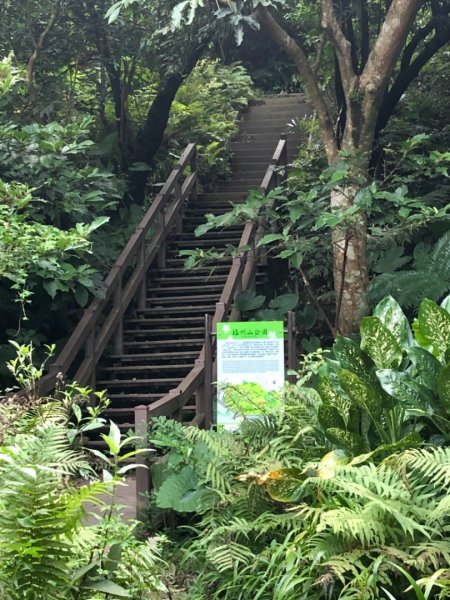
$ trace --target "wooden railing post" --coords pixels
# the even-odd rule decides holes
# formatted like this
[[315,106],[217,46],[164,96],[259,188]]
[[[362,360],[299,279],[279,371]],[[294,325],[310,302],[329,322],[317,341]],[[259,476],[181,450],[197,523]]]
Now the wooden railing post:
[[[134,460],[136,466],[136,488],[135,492],[136,496],[136,518],[141,521],[146,520],[146,510],[148,502],[148,494],[150,490],[150,474],[146,453],[138,453]],[[137,436],[136,445],[136,449],[146,448],[148,443],[148,414],[147,407],[143,405],[135,406],[134,412],[135,420],[135,435]]]
[[113,310],[116,314],[117,326],[114,335],[114,350],[115,354],[123,354],[123,325],[122,302],[122,274],[119,278],[113,297]]
[[212,330],[213,322],[211,315],[207,314],[205,316],[205,351],[204,358],[205,362],[204,399],[204,425],[205,429],[210,429],[213,423],[212,388],[212,377],[213,375],[212,370],[213,360],[212,337],[214,333]]
[[157,256],[157,263],[159,269],[164,269],[166,266],[166,245],[165,236],[166,238],[165,232],[166,226],[165,219],[166,221],[165,214],[165,206],[161,209],[158,220],[159,221],[158,225],[161,229],[163,234],[163,241],[159,249]]
[[[197,170],[197,148],[195,145],[194,151],[190,160],[190,167],[191,173],[195,173]],[[197,180],[196,178],[195,184],[192,190],[191,194],[191,198],[195,200],[197,199],[198,191]]]
[[95,390],[96,384],[96,367],[94,358],[95,356],[95,337],[96,339],[95,325],[89,333],[85,343],[84,350],[85,359],[89,360],[90,364],[90,375],[88,384],[91,390]]
[[[146,305],[147,287],[147,275],[148,274],[144,273],[138,292],[138,309],[141,310],[145,309]],[[140,269],[144,270],[145,260],[145,253],[146,245],[145,236],[142,230],[142,234],[138,254],[138,265]]]
[[[180,168],[177,179],[175,183],[173,191],[174,201],[180,200],[182,194],[181,177],[182,173]],[[177,234],[181,234],[183,229],[183,217],[182,206],[180,206],[178,213],[175,220],[175,231]]]

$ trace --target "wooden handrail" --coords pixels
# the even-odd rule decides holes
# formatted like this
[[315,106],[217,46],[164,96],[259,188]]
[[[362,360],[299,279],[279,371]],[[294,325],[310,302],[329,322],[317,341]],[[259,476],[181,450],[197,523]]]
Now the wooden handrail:
[[[105,349],[113,337],[115,350],[120,352],[123,345],[123,318],[132,301],[137,297],[140,304],[145,303],[147,271],[150,265],[163,247],[167,237],[176,222],[180,218],[185,200],[196,194],[197,173],[196,168],[196,146],[191,142],[183,152],[178,162],[154,200],[116,261],[105,281],[105,292],[103,297],[95,299],[85,311],[69,339],[56,359],[49,367],[49,373],[40,380],[40,393],[46,395],[55,388],[57,373],[67,374],[76,362],[79,366],[73,378],[80,386],[89,385],[95,388],[95,368]],[[190,174],[184,175],[185,167],[190,167]]]
[[[161,416],[172,416],[180,412],[195,394],[197,398],[196,403],[196,416],[192,422],[196,426],[210,427],[210,421],[211,410],[207,404],[210,400],[205,390],[206,376],[205,361],[206,349],[204,344],[194,367],[180,383],[177,387],[149,406],[135,406],[135,430],[141,432],[147,431],[150,418]],[[213,316],[209,318],[212,332],[218,322],[237,316],[235,311],[230,310],[238,291],[244,291],[249,288],[259,260],[260,250],[257,245],[257,241],[263,236],[265,227],[263,223],[258,224],[254,221],[246,221],[238,248],[251,248],[251,250],[243,250],[234,258],[225,284]],[[285,136],[281,136],[262,180],[259,190],[264,196],[279,183],[280,168],[287,165],[287,142]],[[142,499],[149,490],[150,481],[147,469],[138,469],[136,476],[136,501],[138,518],[145,518],[145,507]]]
[[[228,319],[231,308],[238,290],[243,291],[249,287],[253,273],[258,263],[259,251],[257,247],[257,241],[262,235],[262,228],[253,221],[247,221],[239,243],[239,248],[252,247],[252,251],[245,250],[241,252],[234,258],[212,320],[212,329],[221,321]],[[168,416],[181,409],[191,398],[194,393],[201,393],[200,389],[205,380],[205,347],[203,346],[195,366],[186,376],[180,384],[147,409],[148,418],[164,414]],[[280,167],[286,166],[287,158],[287,146],[286,137],[282,136],[278,142],[274,153],[259,188],[260,193],[266,194],[279,183],[278,179]],[[209,427],[210,423],[201,422],[195,424]],[[202,415],[209,414],[203,405]],[[198,421],[198,414],[195,420]]]

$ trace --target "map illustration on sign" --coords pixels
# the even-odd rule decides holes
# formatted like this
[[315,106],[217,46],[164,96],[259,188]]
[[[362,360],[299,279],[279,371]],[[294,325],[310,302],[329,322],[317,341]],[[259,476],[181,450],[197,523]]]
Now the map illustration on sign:
[[236,429],[243,417],[256,417],[267,412],[271,412],[280,408],[280,400],[278,392],[284,384],[284,324],[279,321],[265,321],[263,322],[222,322],[217,324],[217,378],[218,388],[217,411],[217,424],[227,429]]

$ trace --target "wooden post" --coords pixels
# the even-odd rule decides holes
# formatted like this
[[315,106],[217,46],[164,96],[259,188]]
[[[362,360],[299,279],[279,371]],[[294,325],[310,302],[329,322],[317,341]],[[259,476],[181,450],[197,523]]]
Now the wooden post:
[[[190,165],[191,173],[196,173],[197,169],[197,149],[195,145],[194,150],[194,151],[190,160]],[[196,201],[198,194],[197,178],[196,178],[194,186],[192,189],[191,194],[191,199]]]
[[114,350],[115,354],[123,354],[123,325],[122,302],[122,275],[118,279],[117,285],[113,297],[113,309],[116,313],[117,325],[114,336]]
[[139,287],[138,294],[138,309],[141,310],[145,309],[146,305],[147,285],[147,274],[144,270],[145,262],[145,251],[146,247],[145,240],[145,236],[143,230],[141,230],[141,239],[138,254],[138,263],[139,269],[142,273],[142,280]]
[[165,224],[166,226],[165,219],[165,205],[161,210],[159,217],[159,224],[161,228],[162,232],[162,237],[163,241],[159,249],[157,256],[157,263],[159,269],[164,269],[166,266],[166,237]]
[[[136,518],[143,522],[146,518],[146,511],[148,500],[147,496],[150,491],[150,474],[145,453],[141,453],[135,456],[134,462],[137,466],[136,471]],[[143,405],[135,406],[134,412],[135,420],[135,435],[139,438],[136,442],[136,449],[141,448],[146,448],[148,443],[148,413],[147,406]]]
[[84,350],[85,359],[89,359],[90,365],[90,375],[89,379],[88,384],[91,390],[95,391],[96,383],[96,375],[95,352],[95,339],[96,335],[95,324],[89,333],[85,343]]
[[[287,313],[288,331],[288,370],[293,371],[297,369],[297,359],[296,336],[296,325],[295,314],[292,310]],[[289,383],[295,383],[296,379],[296,375],[288,375],[288,379]]]
[[212,330],[212,323],[213,321],[211,315],[207,314],[205,316],[205,363],[204,400],[205,417],[204,424],[205,429],[210,429],[213,423],[212,391],[212,365],[213,361],[212,342],[211,337],[213,333]]

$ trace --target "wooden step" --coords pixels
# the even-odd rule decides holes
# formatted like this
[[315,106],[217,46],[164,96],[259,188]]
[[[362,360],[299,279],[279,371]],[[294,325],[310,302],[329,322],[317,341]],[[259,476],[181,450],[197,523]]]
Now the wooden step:
[[194,269],[188,271],[182,268],[175,267],[165,268],[160,269],[156,267],[148,272],[152,277],[152,273],[156,273],[160,274],[164,277],[169,277],[167,278],[175,277],[179,274],[187,275],[185,274],[190,273],[196,274],[203,272],[209,272],[214,268],[214,272],[223,271],[229,271],[229,266],[225,264],[214,267],[207,267],[207,266]]
[[168,318],[154,317],[153,319],[149,318],[137,318],[127,319],[126,324],[127,326],[134,325],[142,326],[151,325],[166,325],[170,326],[178,324],[193,323],[203,323],[204,318],[201,314],[197,316],[193,316],[173,317]]
[[161,307],[168,304],[181,303],[185,304],[188,303],[193,303],[194,307],[195,304],[209,300],[214,303],[218,301],[218,295],[213,296],[205,294],[198,294],[186,297],[178,296],[168,296],[148,298],[146,303],[155,305],[156,304]]
[[[131,405],[136,406],[140,404],[148,404],[154,402],[162,397],[163,393],[136,393],[130,392],[128,393],[116,393],[108,394],[108,398],[113,402],[118,402],[120,401]],[[114,409],[114,407],[110,407],[109,410]]]
[[176,281],[168,287],[156,288],[149,290],[149,299],[153,299],[155,295],[162,295],[170,293],[173,294],[188,294],[197,292],[206,293],[211,293],[223,290],[223,283],[210,283],[204,280],[204,285],[177,285]]
[[152,282],[161,286],[165,286],[169,285],[178,284],[192,283],[197,282],[202,285],[212,283],[225,284],[227,277],[227,273],[220,275],[184,275],[179,275],[171,277],[159,277],[151,278]]
[[191,351],[181,351],[169,352],[154,354],[144,353],[146,354],[114,354],[109,357],[112,360],[121,360],[122,362],[126,362],[149,361],[153,362],[156,360],[169,360],[190,359],[198,357],[199,352],[195,350]]
[[127,386],[134,387],[138,387],[171,386],[176,387],[181,379],[179,378],[169,378],[139,379],[135,378],[131,379],[116,379],[100,380],[96,383],[100,386],[104,386],[108,388],[115,387],[122,387]]
[[[167,340],[129,341],[125,340],[123,344],[125,348],[142,348],[149,347],[154,348],[167,346]],[[176,342],[177,347],[180,346],[196,346],[200,347],[204,342],[204,337],[200,338],[180,339]]]
[[148,372],[149,371],[174,371],[172,370],[188,371],[192,369],[192,365],[188,364],[177,364],[155,365],[144,365],[140,364],[138,365],[116,366],[103,368],[103,371],[107,372],[116,373]]
[[213,303],[191,306],[180,306],[160,307],[148,308],[142,309],[138,311],[139,314],[148,315],[160,314],[163,313],[165,317],[168,314],[184,313],[182,314],[193,314],[197,313],[204,314],[209,314],[215,310],[215,302]]
[[135,337],[140,336],[149,336],[153,337],[156,336],[167,339],[168,335],[171,337],[181,334],[185,337],[188,335],[202,334],[204,331],[203,327],[172,328],[160,329],[149,329],[140,327],[136,329],[124,329],[124,335]]

